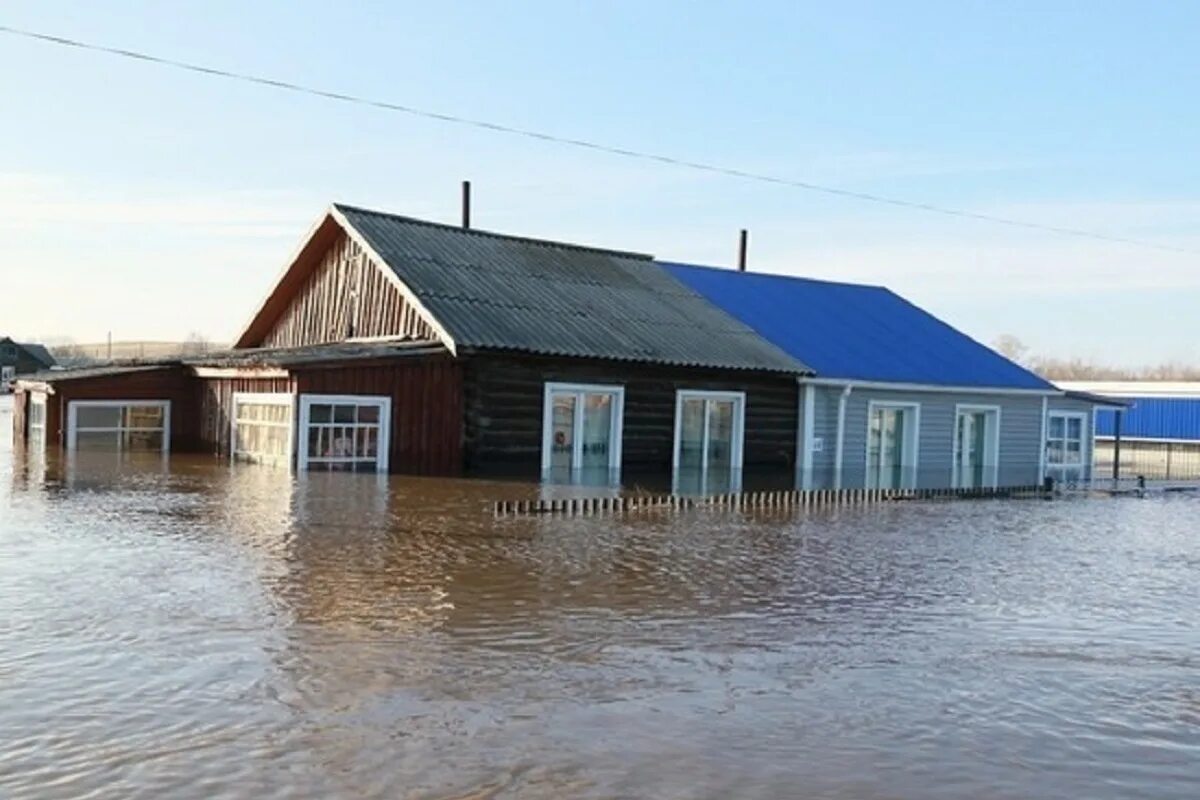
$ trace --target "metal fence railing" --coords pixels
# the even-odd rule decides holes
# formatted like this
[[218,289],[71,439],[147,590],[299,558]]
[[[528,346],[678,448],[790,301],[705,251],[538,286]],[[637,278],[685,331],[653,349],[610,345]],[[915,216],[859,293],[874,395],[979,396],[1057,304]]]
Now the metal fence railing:
[[[1123,440],[1120,447],[1120,476],[1125,479],[1141,476],[1149,480],[1191,481],[1200,480],[1200,443],[1133,440]],[[1115,449],[1113,440],[1099,440],[1095,442],[1093,474],[1097,480],[1112,476]]]

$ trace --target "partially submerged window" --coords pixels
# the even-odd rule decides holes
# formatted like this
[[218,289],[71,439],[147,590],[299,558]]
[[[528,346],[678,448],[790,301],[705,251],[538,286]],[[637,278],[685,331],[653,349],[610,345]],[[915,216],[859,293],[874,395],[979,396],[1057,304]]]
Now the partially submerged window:
[[870,402],[868,406],[868,420],[866,466],[866,489],[902,489],[915,488],[917,484],[918,459],[919,403],[888,403]]
[[156,451],[166,453],[169,449],[170,427],[170,402],[165,400],[144,400],[106,401],[71,401],[68,406],[68,449],[73,451],[148,452]]
[[745,394],[741,392],[682,390],[677,393],[674,451],[674,491],[685,493],[722,493],[740,490],[743,461]]
[[1060,482],[1073,483],[1083,480],[1085,473],[1085,460],[1086,450],[1084,437],[1086,429],[1086,414],[1077,412],[1052,412],[1048,415],[1046,450],[1046,464],[1047,474]]
[[46,444],[47,396],[45,392],[31,392],[28,397],[27,416],[27,447],[30,452],[44,452]]
[[285,393],[234,393],[233,400],[231,442],[231,454],[234,460],[278,466],[291,464],[293,433],[293,395]]
[[306,470],[386,472],[388,468],[388,449],[391,400],[383,396],[354,396],[302,395],[300,410],[300,435],[298,439],[298,469]]
[[624,400],[624,387],[581,384],[548,383],[545,387],[542,459],[543,477],[552,480],[568,480],[572,482],[605,484],[619,480]]

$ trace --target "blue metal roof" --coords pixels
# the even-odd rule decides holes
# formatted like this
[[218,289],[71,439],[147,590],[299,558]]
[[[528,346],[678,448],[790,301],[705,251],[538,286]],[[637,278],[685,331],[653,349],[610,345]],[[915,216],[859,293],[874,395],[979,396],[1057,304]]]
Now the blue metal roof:
[[1054,390],[1046,381],[943,322],[885,288],[661,262],[672,275],[815,371],[818,377],[870,381],[987,388]]
[[[1132,406],[1123,413],[1121,430],[1123,438],[1138,438],[1189,441],[1200,441],[1200,398],[1122,397],[1124,401],[1131,402]],[[1097,414],[1097,436],[1115,436],[1115,414],[1113,410],[1101,409]]]

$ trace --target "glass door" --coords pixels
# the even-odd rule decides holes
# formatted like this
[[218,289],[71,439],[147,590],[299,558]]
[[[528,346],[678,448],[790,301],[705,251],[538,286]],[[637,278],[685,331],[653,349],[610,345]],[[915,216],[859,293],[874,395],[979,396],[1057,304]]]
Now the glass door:
[[999,409],[959,408],[956,418],[954,464],[954,487],[969,489],[996,486],[998,482],[998,431]]
[[542,467],[544,479],[554,482],[584,483],[590,485],[608,485],[618,481],[621,461],[620,449],[624,391],[622,387],[568,384],[547,384],[546,388]]
[[722,493],[740,490],[742,458],[744,415],[744,393],[692,392],[679,392],[677,403],[677,424],[674,491],[684,493]]
[[915,407],[887,405],[870,405],[868,415],[867,469],[866,488],[890,489],[911,488],[915,486],[915,476],[916,414]]

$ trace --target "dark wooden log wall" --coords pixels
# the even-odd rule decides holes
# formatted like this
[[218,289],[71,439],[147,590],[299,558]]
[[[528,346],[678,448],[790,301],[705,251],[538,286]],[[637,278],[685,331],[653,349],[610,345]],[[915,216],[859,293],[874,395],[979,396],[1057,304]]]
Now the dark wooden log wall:
[[684,389],[746,392],[744,469],[762,472],[779,471],[788,475],[794,468],[797,431],[798,387],[794,377],[613,362],[524,356],[474,354],[467,358],[464,374],[465,402],[465,467],[474,474],[507,473],[534,476],[540,473],[545,382],[593,383],[625,386],[624,431],[622,446],[623,473],[670,475],[674,444],[676,390]]
[[436,340],[434,331],[405,299],[400,291],[354,240],[342,233],[335,240],[311,274],[288,303],[261,342],[263,347],[293,347],[344,341],[348,338],[393,336],[424,340]]
[[215,378],[197,379],[200,411],[199,430],[200,444],[206,452],[226,457],[230,454],[233,393],[251,392],[256,393],[295,393],[294,380],[286,378]]
[[431,358],[394,360],[294,370],[299,394],[384,395],[392,399],[389,457],[389,471],[397,473],[439,475],[458,475],[462,470],[463,387],[461,365],[448,356]]
[[74,400],[171,400],[170,422],[171,428],[171,450],[175,452],[196,451],[200,445],[199,428],[197,424],[198,400],[195,379],[181,367],[166,367],[161,369],[81,379],[58,381],[53,383],[54,393],[47,397],[47,449],[66,447],[67,404]]

